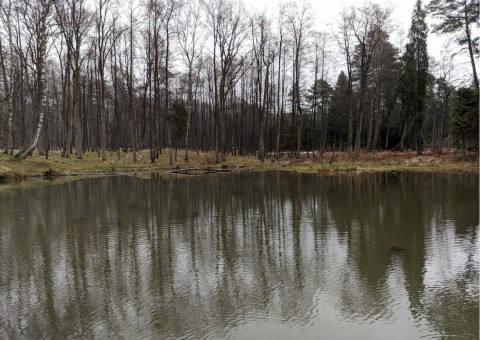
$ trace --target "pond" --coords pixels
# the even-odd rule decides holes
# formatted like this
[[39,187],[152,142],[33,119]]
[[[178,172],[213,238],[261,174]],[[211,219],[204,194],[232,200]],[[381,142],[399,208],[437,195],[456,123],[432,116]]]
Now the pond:
[[302,339],[402,339],[452,337],[479,339],[479,215],[478,174],[392,173],[313,175],[277,172],[142,178],[128,176],[92,178],[22,190],[0,191],[0,338],[81,338]]

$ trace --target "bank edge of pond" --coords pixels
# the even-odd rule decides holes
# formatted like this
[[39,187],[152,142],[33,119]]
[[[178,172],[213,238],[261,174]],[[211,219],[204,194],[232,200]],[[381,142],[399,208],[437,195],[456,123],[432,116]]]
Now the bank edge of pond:
[[[12,179],[7,179],[0,181],[0,192],[4,192],[12,190],[23,190],[50,185],[59,185],[73,182],[79,180],[90,178],[96,178],[118,176],[131,176],[144,179],[159,178],[166,178],[174,176],[181,177],[193,177],[193,175],[173,173],[169,171],[163,170],[154,172],[119,172],[60,174],[53,176],[35,176]],[[236,169],[229,172],[225,171],[219,172],[208,172],[197,176],[211,176],[211,175],[253,172],[277,172],[277,171],[303,174],[322,175],[329,175],[333,176],[343,174],[359,175],[363,173],[405,173],[409,172],[428,173],[475,173],[474,171],[453,169],[424,168],[404,169],[387,169],[375,168],[377,169],[343,170],[317,171],[317,172],[301,170],[297,168],[284,169],[274,169],[266,168],[262,169],[256,168],[245,168],[241,169]]]
[[479,172],[478,156],[472,154],[465,159],[460,152],[452,152],[439,155],[432,154],[419,156],[413,153],[394,153],[362,154],[359,161],[352,161],[348,159],[346,154],[339,153],[315,158],[304,155],[299,159],[285,157],[276,159],[272,158],[262,162],[252,156],[227,156],[226,160],[219,164],[214,163],[214,153],[192,152],[189,163],[182,161],[169,165],[167,152],[161,155],[155,163],[151,163],[146,152],[139,153],[139,160],[134,163],[131,154],[122,154],[119,160],[116,153],[109,153],[107,161],[101,161],[95,153],[85,153],[83,160],[62,157],[54,152],[48,160],[38,154],[21,161],[17,160],[7,155],[0,155],[0,182],[6,182],[23,180],[29,178],[73,178],[99,176],[132,175],[148,178],[151,174],[184,176],[193,175],[208,175],[216,173],[256,171],[286,171],[304,173],[331,173],[394,172],[414,171],[431,172]]

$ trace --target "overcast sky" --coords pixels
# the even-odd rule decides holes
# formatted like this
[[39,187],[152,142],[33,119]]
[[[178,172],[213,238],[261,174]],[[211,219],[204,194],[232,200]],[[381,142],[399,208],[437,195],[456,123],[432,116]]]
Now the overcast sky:
[[[318,0],[314,1],[310,1],[316,16],[316,22],[319,28],[328,23],[332,23],[339,18],[339,14],[343,8],[347,8],[353,6],[355,7],[363,5],[364,1],[354,0]],[[416,0],[377,0],[372,2],[377,3],[383,6],[387,5],[393,8],[392,18],[407,31],[410,25],[411,14]],[[287,2],[284,0],[243,0],[247,7],[261,9],[265,7],[277,11],[279,4]]]
[[[352,6],[357,7],[365,3],[365,1],[353,0],[316,0],[310,1],[315,15],[315,29],[327,31],[330,30],[327,24],[334,24],[340,18],[339,14],[343,8],[347,8]],[[392,14],[393,23],[399,27],[406,35],[410,27],[411,21],[411,17],[416,0],[375,0],[371,2],[380,4],[382,7],[389,6],[393,9]],[[266,8],[276,12],[280,4],[286,2],[285,0],[242,0],[248,8],[261,9]],[[435,55],[438,51],[435,50],[443,45],[444,39],[436,34],[432,33],[428,36],[431,49],[430,53]],[[427,22],[431,22],[429,17]]]
[[[310,0],[315,16],[315,23],[314,28],[321,31],[331,32],[340,18],[340,13],[343,8],[353,7],[360,7],[366,1],[354,0]],[[393,9],[391,19],[398,29],[391,34],[391,42],[398,47],[406,43],[406,36],[410,27],[412,14],[416,0],[372,0],[372,2],[380,4],[382,7],[389,6]],[[448,39],[448,37],[429,32],[428,39],[428,53],[438,61],[441,57],[441,53]],[[247,8],[260,10],[266,7],[272,15],[278,11],[279,4],[287,2],[284,0],[243,0]],[[465,72],[470,73],[469,63],[464,65],[457,62],[457,72],[464,74]],[[427,23],[431,28],[432,19],[427,16]],[[429,1],[425,0],[423,2],[424,6]],[[404,43],[400,44],[402,36]]]

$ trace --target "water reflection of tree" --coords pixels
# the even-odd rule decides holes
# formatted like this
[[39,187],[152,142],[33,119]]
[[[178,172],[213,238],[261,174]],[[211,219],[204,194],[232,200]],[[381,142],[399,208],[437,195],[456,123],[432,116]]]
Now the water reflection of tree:
[[[297,174],[269,173],[211,177],[143,180],[127,177],[96,179],[30,190],[27,199],[11,194],[1,197],[5,212],[21,204],[23,211],[31,211],[21,221],[16,213],[0,216],[1,266],[5,274],[0,277],[0,297],[5,303],[1,312],[14,335],[19,334],[20,324],[28,322],[22,334],[28,337],[37,334],[55,338],[79,330],[76,335],[85,337],[120,336],[126,337],[157,334],[174,337],[192,333],[197,337],[214,335],[222,337],[238,321],[252,316],[278,319],[284,322],[308,323],[320,292],[328,292],[331,303],[342,312],[343,318],[363,322],[384,313],[392,300],[389,279],[393,268],[403,270],[411,315],[426,319],[439,334],[478,334],[478,299],[478,286],[471,283],[478,281],[478,259],[470,256],[464,270],[440,289],[425,287],[424,274],[429,260],[428,247],[440,247],[430,243],[432,230],[454,228],[455,240],[471,250],[478,246],[478,180],[474,175],[392,174],[313,176]],[[462,310],[462,320],[454,319],[448,312]],[[405,249],[392,253],[391,245]]]

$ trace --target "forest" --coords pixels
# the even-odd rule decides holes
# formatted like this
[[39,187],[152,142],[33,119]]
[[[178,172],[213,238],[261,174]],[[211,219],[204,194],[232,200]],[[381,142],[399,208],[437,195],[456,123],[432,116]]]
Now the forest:
[[[181,157],[188,161],[190,150],[215,151],[216,163],[230,155],[255,155],[261,160],[282,155],[297,157],[303,152],[321,156],[328,151],[344,151],[355,160],[360,151],[413,150],[420,154],[427,149],[437,152],[454,147],[478,152],[478,78],[477,74],[479,13],[475,0],[432,0],[426,3],[418,0],[412,10],[410,27],[401,44],[392,40],[396,28],[391,17],[392,9],[368,1],[339,12],[327,32],[315,31],[315,14],[307,1],[291,1],[278,6],[277,11],[249,12],[240,0],[147,0],[118,3],[113,0],[2,0],[0,6],[0,150],[23,160],[38,149],[46,159],[52,151],[80,159],[85,152],[95,152],[105,161],[108,151],[132,153],[134,162],[140,150],[149,150],[150,161],[154,163],[162,152],[168,152],[171,164],[177,156],[175,150],[182,149]],[[451,36],[451,49],[436,61],[427,52],[427,38],[430,33]],[[429,16],[435,24],[427,26]],[[466,61],[459,67],[458,58]]]

